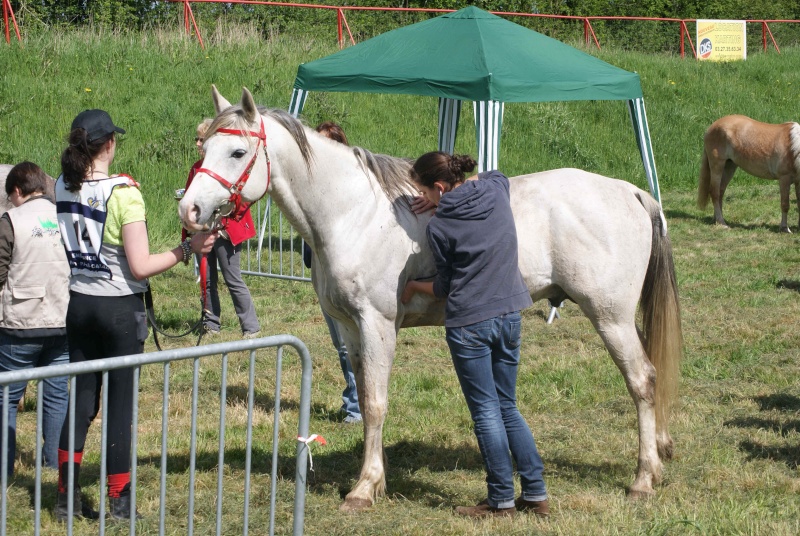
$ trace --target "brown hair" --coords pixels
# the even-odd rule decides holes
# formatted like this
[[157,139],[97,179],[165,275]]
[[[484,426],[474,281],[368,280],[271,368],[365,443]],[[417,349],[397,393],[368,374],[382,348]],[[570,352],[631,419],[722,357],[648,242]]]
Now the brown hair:
[[452,155],[444,152],[437,151],[427,153],[419,157],[415,162],[409,173],[413,182],[432,188],[435,182],[442,182],[451,186],[463,182],[465,178],[465,173],[473,171],[477,164],[475,160],[469,155]]
[[71,131],[68,137],[68,145],[62,154],[61,159],[62,174],[66,188],[72,192],[79,191],[86,174],[93,166],[93,160],[102,150],[104,145],[115,136],[113,132],[90,142],[88,132],[82,128],[76,128]]
[[349,145],[347,138],[341,126],[334,122],[328,121],[321,123],[316,127],[316,131],[333,140],[345,145]]
[[46,193],[48,177],[38,165],[28,161],[24,161],[14,166],[9,172],[6,179],[5,188],[6,194],[9,195],[13,192],[14,188],[19,188],[21,196],[26,196],[35,193]]

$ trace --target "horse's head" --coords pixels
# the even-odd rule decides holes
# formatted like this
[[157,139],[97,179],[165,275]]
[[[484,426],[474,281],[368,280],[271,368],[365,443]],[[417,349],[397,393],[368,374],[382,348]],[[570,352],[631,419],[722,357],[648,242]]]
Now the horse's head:
[[212,94],[217,115],[208,130],[204,144],[205,156],[202,166],[198,171],[179,205],[179,216],[187,229],[196,231],[216,226],[221,216],[240,213],[241,209],[256,201],[265,194],[269,186],[270,166],[263,118],[249,91],[244,87],[240,104],[233,106],[212,85]]

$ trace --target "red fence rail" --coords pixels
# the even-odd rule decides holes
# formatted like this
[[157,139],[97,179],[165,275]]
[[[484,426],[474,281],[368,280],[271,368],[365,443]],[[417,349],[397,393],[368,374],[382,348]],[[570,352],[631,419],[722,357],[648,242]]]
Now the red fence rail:
[[[248,5],[257,5],[306,9],[316,9],[336,11],[337,37],[340,49],[344,47],[344,30],[346,30],[352,45],[355,41],[345,15],[345,11],[411,12],[424,13],[445,13],[455,11],[450,9],[378,7],[366,6],[339,6],[258,0],[161,0],[183,5],[184,28],[187,34],[195,33],[201,48],[205,49],[200,30],[191,7],[192,4],[217,3]],[[696,50],[686,23],[695,23],[696,19],[661,18],[653,17],[593,16],[557,15],[511,12],[491,12],[497,15],[507,17],[537,18],[580,21],[583,27],[583,41],[588,48],[593,45],[598,49],[602,48],[592,25],[592,21],[619,21],[662,22],[678,24],[680,56],[685,57],[687,40],[692,53],[692,57],[696,57]],[[800,20],[764,19],[744,21],[749,24],[760,24],[762,32],[762,46],[765,53],[768,49],[770,43],[779,54],[780,50],[769,26],[772,23],[800,23]],[[3,15],[6,42],[10,44],[10,34],[9,17],[12,22],[16,33],[17,39],[21,41],[19,29],[9,0],[1,0],[3,5]]]

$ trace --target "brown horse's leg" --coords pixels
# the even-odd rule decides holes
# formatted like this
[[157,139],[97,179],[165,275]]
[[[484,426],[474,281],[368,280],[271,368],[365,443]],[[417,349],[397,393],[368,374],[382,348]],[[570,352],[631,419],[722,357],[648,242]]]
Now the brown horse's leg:
[[[780,192],[781,219],[780,228],[780,232],[791,233],[791,231],[788,225],[788,213],[790,205],[790,190],[792,182],[792,176],[787,174],[788,175],[782,175],[778,177]],[[797,189],[795,189],[795,190],[797,194]]]
[[[723,217],[723,210],[724,198],[726,190],[738,166],[732,160],[727,160],[719,170],[713,170],[714,176],[719,177],[718,184],[712,186],[712,192],[717,190],[717,198],[714,202],[715,212],[715,221],[719,224],[727,228],[727,225]],[[713,192],[712,197],[713,200]]]
[[715,222],[720,225],[725,226],[722,210],[722,202],[721,187],[722,179],[726,166],[726,161],[717,159],[713,151],[709,156],[710,182],[710,186],[709,191],[714,211]]

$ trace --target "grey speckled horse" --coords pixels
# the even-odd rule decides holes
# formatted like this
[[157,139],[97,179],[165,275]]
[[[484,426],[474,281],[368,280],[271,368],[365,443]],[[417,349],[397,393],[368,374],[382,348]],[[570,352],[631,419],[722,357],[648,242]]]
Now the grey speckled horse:
[[[258,108],[245,88],[240,105],[232,106],[214,89],[217,116],[207,133],[203,166],[179,205],[179,214],[187,229],[201,229],[211,224],[237,200],[230,187],[246,177],[240,193],[245,200],[257,200],[266,192],[314,251],[313,284],[323,309],[339,321],[356,376],[365,434],[363,463],[359,480],[341,507],[345,512],[366,509],[386,490],[382,431],[388,408],[388,386],[399,328],[444,323],[444,302],[419,293],[405,306],[399,300],[407,280],[430,277],[435,268],[424,231],[431,214],[417,216],[409,209],[409,196],[416,193],[408,180],[409,162],[330,141],[282,111]],[[639,443],[637,475],[629,491],[632,498],[651,495],[662,474],[662,460],[672,456],[673,444],[667,426],[671,399],[675,396],[682,346],[680,315],[671,246],[659,205],[650,195],[631,184],[575,169],[562,169],[511,178],[511,202],[518,230],[520,269],[534,299],[573,300],[593,324],[625,380],[637,410]],[[636,325],[637,305],[642,310],[641,330]]]

